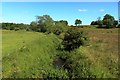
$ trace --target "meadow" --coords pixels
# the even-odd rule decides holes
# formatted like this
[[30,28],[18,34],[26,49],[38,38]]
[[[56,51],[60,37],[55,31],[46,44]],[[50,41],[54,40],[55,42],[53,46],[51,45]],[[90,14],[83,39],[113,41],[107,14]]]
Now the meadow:
[[94,71],[91,71],[99,76],[99,78],[103,76],[106,77],[117,77],[119,69],[118,68],[118,57],[119,59],[118,54],[118,29],[91,29],[89,30],[90,29],[86,30],[88,32],[89,40],[90,38],[89,46],[85,47],[82,47],[81,49],[83,52],[88,58],[92,63],[91,68],[93,68],[92,70]]
[[3,36],[2,40],[3,38],[2,46],[3,44],[2,52],[3,50],[2,62],[3,60],[3,74],[2,72],[3,78],[8,78],[10,77],[15,78],[13,77],[22,78],[38,78],[36,77],[42,78],[43,73],[44,74],[49,74],[53,69],[53,72],[59,73],[60,75],[64,75],[60,73],[62,72],[62,70],[54,69],[52,64],[54,56],[55,56],[57,52],[56,53],[55,46],[57,45],[57,41],[56,37],[51,34],[52,35],[47,36],[42,33],[31,32],[21,31],[2,31]]
[[[59,45],[61,41],[61,39],[57,36],[54,34],[48,34],[39,32],[27,31],[21,30],[17,31],[11,30],[2,30],[2,68],[3,66],[2,73],[2,77],[5,78],[44,78],[51,77],[68,78],[68,76],[69,72],[61,68],[55,67],[53,64],[54,61],[58,54],[59,55],[61,53],[57,48]],[[77,49],[78,52],[82,52],[79,54],[77,54],[73,56],[73,59],[77,59],[75,57],[80,55],[84,55],[86,58],[84,63],[84,59],[82,63],[83,64],[85,64],[88,60],[90,64],[88,65],[90,74],[89,73],[85,73],[92,76],[90,77],[103,78],[117,78],[118,76],[118,30],[117,28],[110,29],[106,29],[86,28],[78,28],[78,30],[82,30],[86,32],[89,39],[88,45],[82,46]],[[79,58],[78,60],[82,60],[81,61],[83,60]]]

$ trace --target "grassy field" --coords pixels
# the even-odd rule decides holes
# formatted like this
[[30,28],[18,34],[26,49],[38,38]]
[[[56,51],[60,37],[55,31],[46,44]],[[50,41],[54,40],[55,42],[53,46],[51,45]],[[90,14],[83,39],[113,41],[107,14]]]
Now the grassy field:
[[[55,70],[52,64],[53,60],[53,59],[57,52],[56,53],[56,48],[55,48],[57,44],[58,39],[53,35],[52,34],[48,36],[41,33],[32,32],[20,31],[4,31],[2,32],[3,36],[3,44],[2,42],[3,48],[2,47],[3,53],[3,59],[2,57],[3,65],[3,78],[15,77],[20,78],[38,78],[36,77],[42,78],[42,75],[45,74],[49,74],[51,72],[56,72],[56,75],[65,75],[60,73],[65,73],[64,71],[56,69]],[[60,74],[57,74],[58,73]]]
[[86,32],[88,32],[89,40],[90,40],[89,45],[90,46],[85,47],[81,47],[81,49],[83,52],[89,59],[92,63],[91,68],[92,72],[98,75],[98,77],[117,77],[119,69],[118,68],[118,29],[87,29]]
[[[12,31],[2,30],[2,51],[3,71],[2,76],[3,74],[3,78],[15,77],[20,78],[39,78],[37,77],[41,78],[45,75],[50,74],[52,78],[52,76],[67,77],[67,75],[68,73],[64,70],[57,68],[56,69],[53,65],[53,61],[55,57],[55,56],[60,52],[56,50],[57,45],[59,45],[60,39],[56,36],[53,34],[46,35],[42,33],[21,31]],[[81,46],[79,49],[87,58],[91,63],[90,65],[90,69],[92,73],[92,74],[97,76],[97,78],[117,78],[118,72],[118,29],[92,29],[90,28],[86,29],[78,28],[78,29],[86,31],[88,33],[87,35],[89,38],[89,45],[87,46]]]

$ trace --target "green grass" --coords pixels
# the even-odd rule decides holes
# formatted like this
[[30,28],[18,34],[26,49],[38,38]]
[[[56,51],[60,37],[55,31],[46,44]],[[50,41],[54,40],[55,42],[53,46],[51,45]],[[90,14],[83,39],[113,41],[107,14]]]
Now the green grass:
[[[57,50],[56,49],[59,44],[61,41],[56,35],[52,34],[47,34],[35,32],[33,32],[27,31],[29,32],[23,31],[14,31],[2,30],[2,48],[3,74],[2,72],[3,78],[17,77],[18,78],[39,78],[48,77],[48,75],[52,77],[62,77],[67,78],[68,76],[68,72],[62,69],[60,69],[55,67],[54,68],[53,61],[55,58],[60,52]],[[88,61],[92,64],[89,65],[91,74],[89,75],[94,75],[98,78],[117,78],[118,72],[118,29],[105,29],[87,28],[79,28],[77,29],[83,30],[88,33],[87,35],[89,38],[89,45],[87,46],[82,46],[77,50],[83,53],[81,54],[86,57],[87,57],[85,61]],[[78,55],[76,52],[76,55],[73,55],[73,59],[76,59]],[[64,35],[60,35],[59,37],[62,36]],[[81,60],[83,59],[79,59],[77,60]],[[85,62],[81,63],[84,64],[84,63]]]
[[44,74],[45,75],[46,75],[50,73],[59,76],[59,75],[64,76],[65,72],[62,70],[55,69],[52,64],[54,57],[58,52],[56,50],[57,42],[59,42],[58,38],[54,35],[53,34],[47,35],[45,35],[41,33],[32,32],[18,31],[3,31],[3,78],[15,77],[20,78],[29,78],[27,77],[34,78],[38,78],[36,77],[42,78]]
[[32,34],[34,33],[32,32],[18,31],[9,31],[3,30],[2,33],[3,34],[2,37],[2,42],[3,40],[2,45],[2,50],[4,54],[3,53],[3,57],[4,55],[8,55],[6,54],[13,51],[11,50],[17,49],[23,46],[24,44],[29,43],[37,38],[39,38],[37,37],[41,35],[37,33]]

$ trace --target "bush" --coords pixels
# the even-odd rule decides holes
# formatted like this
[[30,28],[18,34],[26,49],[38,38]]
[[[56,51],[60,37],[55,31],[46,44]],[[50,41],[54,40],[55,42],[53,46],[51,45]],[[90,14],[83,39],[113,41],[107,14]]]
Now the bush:
[[69,73],[70,73],[69,76],[71,78],[86,78],[91,76],[92,75],[90,71],[90,61],[88,61],[87,57],[85,57],[79,50],[75,50],[71,52],[70,56],[66,61],[65,68],[67,68]]
[[59,59],[63,60],[61,61],[65,63],[61,66],[64,66],[62,67],[65,71],[66,69],[69,74],[68,75],[70,79],[77,78],[87,78],[92,76],[92,74],[90,70],[90,64],[91,66],[90,61],[88,61],[87,57],[84,56],[83,53],[80,52],[79,49],[76,49],[70,52],[66,51],[61,52],[58,56],[59,56]]
[[13,29],[16,31],[21,30],[18,28]]
[[82,45],[84,45],[86,40],[87,40],[87,38],[84,33],[83,31],[78,31],[78,30],[74,28],[69,28],[71,29],[67,29],[69,30],[65,33],[64,38],[62,42],[63,47],[64,45],[64,50],[69,51],[71,51],[81,46]]
[[60,22],[58,22],[51,28],[51,32],[57,35],[59,35],[67,30],[67,26],[64,24]]
[[10,30],[14,30],[15,28],[16,27],[12,26],[11,25]]
[[30,31],[29,27],[28,29],[27,27],[26,31]]

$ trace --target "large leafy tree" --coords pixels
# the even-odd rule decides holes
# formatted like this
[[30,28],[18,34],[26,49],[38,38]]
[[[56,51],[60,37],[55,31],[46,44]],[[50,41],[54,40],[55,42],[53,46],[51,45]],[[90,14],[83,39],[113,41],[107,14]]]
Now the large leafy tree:
[[55,21],[55,25],[51,28],[51,30],[54,34],[58,35],[67,30],[67,27],[65,27],[69,24],[67,23],[69,22],[62,20],[58,21]]
[[106,14],[103,19],[103,24],[107,26],[105,27],[109,27],[107,28],[112,27],[114,26],[114,21],[115,21],[114,17],[109,14]]
[[52,18],[48,15],[44,15],[42,16],[37,16],[38,21],[37,22],[38,26],[40,27],[42,32],[46,32],[47,31],[52,27],[54,22]]
[[78,24],[80,24],[78,25],[82,24],[82,21],[80,19],[76,19],[75,22],[76,27]]

